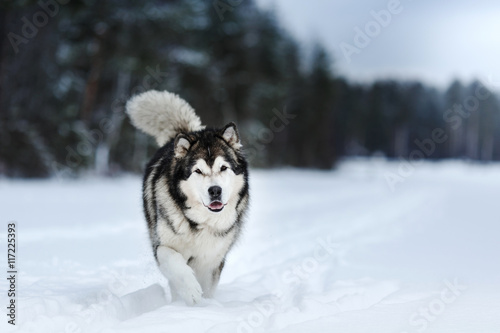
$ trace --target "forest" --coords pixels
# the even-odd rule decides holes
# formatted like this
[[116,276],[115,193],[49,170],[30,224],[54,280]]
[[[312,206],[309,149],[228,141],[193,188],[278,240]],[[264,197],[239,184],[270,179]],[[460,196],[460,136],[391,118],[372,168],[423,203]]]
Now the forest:
[[466,82],[454,81],[444,90],[418,82],[383,80],[370,83],[354,83],[336,72],[335,59],[341,54],[332,54],[318,41],[309,50],[281,26],[274,12],[262,10],[251,0],[159,0],[153,1],[42,0],[32,1],[1,2],[0,10],[0,177],[73,177],[84,174],[109,175],[141,171],[156,149],[154,141],[132,127],[124,111],[124,105],[131,96],[150,89],[167,90],[177,93],[193,106],[205,124],[216,127],[231,121],[236,121],[251,166],[264,168],[288,166],[331,170],[339,159],[352,156],[384,156],[388,158],[408,160],[458,158],[481,161],[500,160],[500,106],[498,96],[480,81]]

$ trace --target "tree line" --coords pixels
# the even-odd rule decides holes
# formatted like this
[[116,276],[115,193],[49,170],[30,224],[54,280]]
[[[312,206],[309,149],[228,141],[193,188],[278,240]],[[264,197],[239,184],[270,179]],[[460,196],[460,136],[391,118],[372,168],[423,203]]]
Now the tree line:
[[124,103],[133,95],[150,89],[167,90],[177,93],[191,104],[207,126],[220,126],[230,121],[236,121],[251,165],[258,167],[291,166],[330,169],[340,157],[380,154],[392,158],[463,158],[488,161],[500,159],[500,109],[498,97],[479,81],[466,84],[456,81],[443,91],[417,82],[379,81],[368,84],[355,84],[335,73],[332,57],[319,42],[315,44],[307,58],[303,48],[278,22],[273,12],[260,10],[253,1],[158,0],[154,1],[41,0],[37,1],[3,2],[0,6],[0,166],[0,174],[12,177],[72,176],[84,173],[111,174],[140,171],[155,149],[154,141],[133,128],[124,114]]

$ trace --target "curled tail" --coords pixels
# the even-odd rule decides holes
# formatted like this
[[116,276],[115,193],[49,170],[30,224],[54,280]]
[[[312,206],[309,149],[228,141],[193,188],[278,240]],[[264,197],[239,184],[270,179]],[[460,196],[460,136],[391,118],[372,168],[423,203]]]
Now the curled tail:
[[151,90],[132,97],[126,104],[126,110],[134,126],[155,138],[159,146],[162,146],[179,133],[186,133],[203,129],[200,118],[195,113],[193,108],[184,100],[177,95],[166,91],[159,91]]

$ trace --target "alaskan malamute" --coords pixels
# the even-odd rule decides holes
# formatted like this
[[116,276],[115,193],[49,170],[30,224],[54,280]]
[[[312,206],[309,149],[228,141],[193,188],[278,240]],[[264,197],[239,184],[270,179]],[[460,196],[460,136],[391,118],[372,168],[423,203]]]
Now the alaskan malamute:
[[143,205],[153,249],[159,268],[169,281],[173,296],[178,295],[188,304],[198,303],[202,297],[211,297],[218,283],[224,264],[226,255],[237,239],[242,229],[243,218],[248,206],[249,193],[247,163],[242,154],[240,140],[236,125],[232,122],[219,129],[205,128],[191,106],[178,96],[166,91],[149,91],[130,98],[126,107],[128,115],[135,126],[155,138],[160,147],[146,168],[143,184]]

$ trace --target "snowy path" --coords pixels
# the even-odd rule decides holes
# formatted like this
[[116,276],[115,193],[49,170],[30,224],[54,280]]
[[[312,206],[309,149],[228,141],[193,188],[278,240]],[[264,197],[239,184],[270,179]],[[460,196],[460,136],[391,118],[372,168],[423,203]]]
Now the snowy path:
[[[6,253],[6,226],[8,221],[17,221],[19,282],[18,287],[17,329],[22,332],[286,332],[441,332],[500,333],[500,215],[499,211],[500,165],[469,165],[461,162],[425,163],[392,192],[384,179],[387,172],[397,172],[398,162],[366,161],[348,161],[333,173],[294,170],[252,171],[252,205],[244,236],[229,257],[215,298],[191,309],[180,302],[169,303],[169,293],[163,299],[159,285],[166,286],[166,281],[157,270],[151,254],[141,209],[139,177],[69,181],[0,181],[0,208],[3,224],[0,234],[1,253]],[[1,308],[7,307],[6,280],[1,279]],[[15,331],[4,316],[0,325],[2,332]],[[1,267],[6,267],[6,256],[2,255]]]

